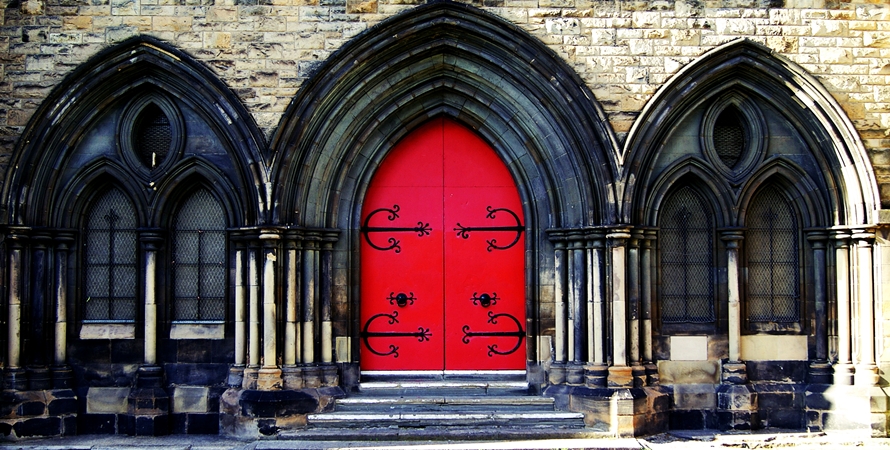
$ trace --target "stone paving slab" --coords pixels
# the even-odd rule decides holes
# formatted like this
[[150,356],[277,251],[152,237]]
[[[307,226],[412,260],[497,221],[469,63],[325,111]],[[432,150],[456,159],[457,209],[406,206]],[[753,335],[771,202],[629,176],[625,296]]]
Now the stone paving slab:
[[387,442],[269,440],[246,441],[217,436],[195,435],[180,435],[157,437],[135,437],[115,435],[87,435],[0,443],[0,450],[303,450],[338,450],[342,449],[381,450],[403,449],[410,450],[464,450],[468,449],[519,450],[554,449],[641,450],[694,450],[710,448],[735,449],[749,448],[772,449],[790,448],[801,449],[809,448],[824,449],[846,448],[869,449],[890,449],[890,438],[873,439],[852,433],[810,433],[796,432],[778,433],[773,431],[718,433],[711,431],[673,431],[668,433],[642,438],[570,439],[450,442],[413,441]]

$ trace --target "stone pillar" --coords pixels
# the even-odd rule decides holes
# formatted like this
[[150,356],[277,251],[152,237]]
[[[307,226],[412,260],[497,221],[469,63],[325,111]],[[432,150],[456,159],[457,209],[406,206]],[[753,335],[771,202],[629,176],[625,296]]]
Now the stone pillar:
[[156,282],[157,266],[157,251],[163,239],[157,230],[147,230],[140,233],[140,241],[142,245],[143,257],[143,269],[144,289],[143,293],[144,311],[144,366],[157,366],[157,325],[158,321],[157,306],[157,286]]
[[244,378],[244,370],[246,366],[247,348],[247,287],[245,283],[245,264],[246,246],[243,241],[239,240],[234,243],[235,252],[234,265],[234,365],[230,370],[227,384],[233,387],[242,385]]
[[839,385],[852,385],[854,368],[852,361],[852,352],[851,289],[852,281],[851,277],[850,244],[850,233],[845,231],[838,231],[833,235],[834,241],[836,276],[837,320],[837,362],[834,367],[834,374],[833,383]]
[[739,247],[744,236],[741,230],[731,229],[722,232],[721,239],[725,242],[727,262],[727,281],[729,344],[729,361],[723,365],[722,383],[717,392],[717,414],[720,429],[753,429],[759,427],[758,403],[757,394],[748,383],[746,366],[741,360],[740,350],[741,306]]
[[652,306],[654,286],[654,270],[652,258],[656,235],[656,230],[646,230],[644,238],[641,242],[641,278],[640,282],[641,290],[641,317],[642,327],[641,350],[647,385],[656,385],[659,380],[658,370],[654,360],[652,314]]
[[812,285],[814,296],[814,310],[815,318],[813,331],[815,342],[815,360],[811,362],[809,369],[809,384],[829,384],[832,379],[831,366],[828,359],[828,344],[827,321],[828,316],[826,275],[827,271],[826,242],[828,235],[824,230],[809,230],[807,234],[807,239],[810,243],[813,250],[813,276]]
[[855,365],[854,383],[858,386],[874,386],[878,381],[878,369],[876,365],[875,348],[875,333],[874,290],[873,275],[874,271],[873,246],[875,235],[869,230],[854,230],[851,237],[853,241],[856,255],[856,290],[855,294],[858,301],[858,332],[859,352]]
[[321,369],[317,366],[316,353],[316,322],[318,314],[317,307],[317,270],[319,262],[319,242],[321,238],[317,232],[307,232],[305,236],[306,240],[304,244],[303,257],[302,302],[303,309],[302,314],[302,344],[304,371],[303,370],[304,387],[311,388],[321,387]]
[[262,366],[258,373],[257,388],[263,390],[280,389],[282,385],[281,372],[277,362],[277,336],[276,275],[277,249],[280,236],[277,230],[263,229],[260,235],[260,239],[263,245],[263,266],[262,285],[263,299],[262,303],[263,335]]
[[610,285],[611,289],[612,335],[612,351],[613,365],[609,368],[608,385],[615,387],[632,387],[634,382],[632,369],[628,364],[627,349],[628,345],[627,283],[627,263],[626,258],[627,242],[631,237],[629,228],[615,228],[606,236],[609,241],[611,262],[611,276]]
[[586,291],[586,258],[583,240],[584,236],[582,232],[572,232],[569,236],[568,260],[569,264],[568,272],[569,296],[568,334],[569,341],[568,350],[568,364],[566,370],[566,381],[570,384],[582,384],[584,380],[584,357],[586,344],[585,316],[584,310]]
[[59,232],[55,238],[54,279],[55,325],[54,330],[54,351],[52,373],[53,385],[54,389],[66,389],[72,387],[72,373],[70,368],[67,364],[67,319],[68,287],[68,259],[69,249],[74,240],[73,232]]
[[301,360],[301,326],[300,317],[301,307],[300,298],[301,288],[300,284],[301,276],[302,251],[298,241],[302,236],[292,231],[287,237],[286,245],[285,276],[286,281],[285,296],[286,313],[285,318],[285,335],[283,361],[284,367],[282,368],[285,388],[290,389],[299,389],[303,387],[302,372],[297,365]]
[[248,318],[247,366],[244,372],[243,387],[247,389],[255,389],[257,385],[257,379],[260,362],[260,303],[259,260],[259,253],[256,242],[250,241],[248,251],[247,270]]
[[143,293],[144,311],[144,364],[137,370],[136,385],[131,391],[128,398],[128,431],[130,435],[147,436],[165,435],[169,433],[169,419],[170,399],[163,387],[163,368],[158,364],[157,353],[157,286],[156,282],[158,249],[163,241],[159,230],[142,230],[139,237],[142,245],[144,289]]
[[333,244],[337,241],[338,231],[326,231],[322,233],[321,250],[319,257],[319,294],[321,302],[320,318],[321,338],[320,348],[321,352],[322,374],[322,385],[327,386],[335,386],[339,384],[337,368],[333,363],[333,346],[334,342],[332,317],[333,287]]
[[604,235],[600,232],[592,232],[587,235],[587,325],[588,347],[588,364],[585,368],[586,385],[593,387],[606,387],[608,378],[608,366],[606,362],[606,351],[604,337],[605,326],[604,315],[605,300],[604,295]]
[[51,389],[52,383],[49,369],[51,357],[53,350],[50,346],[53,342],[52,332],[48,329],[54,308],[54,302],[48,299],[53,281],[51,271],[51,257],[49,249],[52,237],[48,230],[39,229],[32,231],[30,238],[31,245],[30,252],[30,275],[25,277],[29,282],[31,291],[26,310],[28,314],[27,328],[22,330],[24,335],[22,341],[22,345],[26,358],[22,363],[27,366],[29,383],[29,390],[38,391]]
[[641,361],[641,263],[640,250],[643,234],[642,230],[634,230],[628,242],[627,253],[627,300],[628,322],[628,355],[634,381],[634,387],[642,387],[645,383],[645,371]]
[[567,352],[566,348],[567,334],[567,318],[566,303],[568,274],[565,235],[561,230],[556,230],[550,233],[550,238],[554,243],[554,323],[553,356],[549,376],[550,384],[560,384],[566,382],[566,372]]
[[26,373],[22,368],[21,353],[21,328],[24,275],[23,267],[24,245],[26,238],[24,229],[12,229],[6,238],[8,245],[8,269],[9,275],[8,310],[7,364],[4,383],[5,389],[22,390],[27,390],[28,384]]

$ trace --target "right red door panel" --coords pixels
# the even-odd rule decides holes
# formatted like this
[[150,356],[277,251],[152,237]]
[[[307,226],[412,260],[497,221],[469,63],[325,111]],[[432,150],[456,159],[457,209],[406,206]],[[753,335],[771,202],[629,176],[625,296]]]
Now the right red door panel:
[[362,339],[361,366],[363,370],[442,370],[525,369],[525,304],[524,223],[521,204],[511,176],[493,150],[474,133],[453,121],[438,118],[412,132],[391,151],[371,182],[362,212]]

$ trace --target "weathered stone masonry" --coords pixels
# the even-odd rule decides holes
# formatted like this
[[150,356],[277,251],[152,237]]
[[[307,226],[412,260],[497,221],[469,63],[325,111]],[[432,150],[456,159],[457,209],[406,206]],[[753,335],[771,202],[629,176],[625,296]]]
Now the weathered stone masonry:
[[[323,412],[360,383],[358,249],[361,202],[373,172],[399,137],[433,117],[446,115],[475,130],[496,150],[515,177],[528,219],[527,377],[531,392],[555,397],[560,408],[583,412],[589,428],[623,436],[676,428],[744,428],[855,429],[883,437],[889,430],[885,370],[889,367],[890,161],[890,5],[816,0],[756,1],[487,1],[477,4],[362,1],[276,2],[48,2],[32,0],[7,4],[0,33],[0,160],[4,175],[0,362],[3,369],[0,434],[14,438],[82,432],[272,434],[305,426],[306,413]],[[133,229],[135,315],[110,324],[85,321],[86,219],[108,189],[132,203],[138,227]],[[177,216],[194,191],[207,192],[225,221],[223,320],[182,321],[175,308],[172,251]],[[705,263],[710,303],[694,312],[670,310],[666,253],[677,224],[661,212],[678,210],[697,215],[709,253]],[[760,320],[755,297],[781,269],[758,270],[755,255],[764,241],[752,212],[765,203],[782,206],[789,223],[792,307]],[[177,132],[158,168],[133,155],[138,119],[147,115],[144,105],[154,105]],[[715,148],[727,122],[745,136],[737,151]]]

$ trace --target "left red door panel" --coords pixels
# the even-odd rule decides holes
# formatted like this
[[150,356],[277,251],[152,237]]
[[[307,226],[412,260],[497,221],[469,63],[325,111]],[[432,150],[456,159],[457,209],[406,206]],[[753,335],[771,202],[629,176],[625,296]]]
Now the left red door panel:
[[397,145],[379,168],[366,196],[362,214],[363,223],[361,252],[362,276],[361,336],[362,340],[361,366],[363,370],[442,370],[444,353],[442,259],[442,179],[442,142],[441,125],[433,122],[417,130]]

